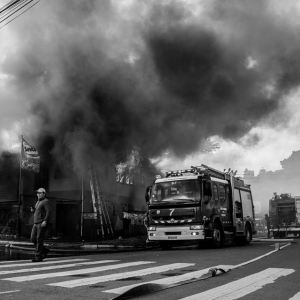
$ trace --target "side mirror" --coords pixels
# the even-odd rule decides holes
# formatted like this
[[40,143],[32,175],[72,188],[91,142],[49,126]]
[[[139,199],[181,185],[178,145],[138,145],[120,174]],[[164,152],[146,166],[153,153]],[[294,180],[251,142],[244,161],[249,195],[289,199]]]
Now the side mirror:
[[204,204],[209,204],[207,203],[211,200],[212,196],[212,189],[211,182],[207,181],[204,181],[203,184],[203,200]]
[[146,203],[148,204],[150,200],[150,193],[151,195],[152,186],[148,186],[146,189],[145,196]]

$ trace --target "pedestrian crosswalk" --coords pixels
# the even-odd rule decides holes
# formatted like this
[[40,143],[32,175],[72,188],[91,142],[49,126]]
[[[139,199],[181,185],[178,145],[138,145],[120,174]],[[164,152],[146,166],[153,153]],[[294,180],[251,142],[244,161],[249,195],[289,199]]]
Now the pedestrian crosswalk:
[[83,269],[79,269],[67,271],[60,272],[46,273],[16,277],[6,278],[3,280],[8,280],[18,282],[30,281],[39,279],[54,278],[66,276],[77,275],[87,274],[104,271],[135,266],[153,263],[155,262],[141,261],[136,261],[138,262],[123,263],[115,265],[110,265],[98,267]]
[[[17,285],[10,285],[11,289],[3,290],[1,283],[0,284],[0,295],[15,294],[23,292],[21,282],[39,282],[39,288],[44,286],[46,290],[59,288],[70,289],[82,288],[104,283],[111,283],[111,289],[108,285],[99,290],[104,297],[99,296],[99,299],[108,299],[106,295],[113,295],[117,296],[129,291],[141,285],[172,286],[177,285],[198,279],[208,273],[210,268],[198,269],[195,263],[167,263],[165,264],[147,260],[124,262],[120,260],[113,260],[78,258],[62,259],[58,258],[56,259],[50,259],[40,263],[34,263],[25,260],[21,261],[1,262],[0,267],[0,282],[13,283]],[[292,275],[296,272],[294,269],[274,268],[267,268],[261,271],[213,288],[184,297],[178,297],[178,300],[211,300],[216,299],[229,300],[238,299],[262,289],[267,285],[271,284],[275,284],[278,279]],[[131,278],[139,278],[138,283],[131,284],[127,285],[125,279]],[[293,296],[285,300],[300,300],[300,290]],[[225,265],[216,267],[227,270],[234,269],[236,266]],[[160,275],[164,273],[175,271],[178,272],[162,278]],[[87,278],[83,274],[88,274]],[[79,278],[74,279],[77,275]]]
[[128,278],[136,276],[143,276],[155,273],[159,273],[177,269],[187,267],[194,265],[195,264],[177,263],[173,263],[175,264],[171,264],[163,266],[148,268],[140,270],[121,273],[118,273],[109,275],[99,276],[91,278],[80,279],[50,284],[49,285],[64,287],[68,288],[72,288],[80,286],[88,285],[110,281],[117,280],[124,278]]
[[287,276],[295,271],[291,269],[268,268],[268,269],[252,275],[243,278],[238,280],[212,289],[205,292],[196,294],[188,297],[183,298],[180,300],[199,300],[197,299],[206,300],[218,299],[229,300],[238,299],[255,291],[261,288],[265,285],[270,283],[274,283],[276,279],[282,276]]

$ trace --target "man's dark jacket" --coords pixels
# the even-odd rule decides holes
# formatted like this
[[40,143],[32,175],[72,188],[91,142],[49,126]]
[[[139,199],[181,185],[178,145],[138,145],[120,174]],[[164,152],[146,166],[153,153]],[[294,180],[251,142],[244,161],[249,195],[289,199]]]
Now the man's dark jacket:
[[47,221],[48,225],[49,224],[51,212],[50,209],[50,204],[48,199],[46,198],[42,199],[41,199],[37,202],[34,213],[34,224],[39,224],[43,222],[43,221]]

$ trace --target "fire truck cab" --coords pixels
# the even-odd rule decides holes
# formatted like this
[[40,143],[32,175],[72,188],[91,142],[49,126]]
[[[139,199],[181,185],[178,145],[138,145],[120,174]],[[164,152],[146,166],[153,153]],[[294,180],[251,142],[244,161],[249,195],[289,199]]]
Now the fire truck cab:
[[153,186],[147,188],[145,197],[148,205],[147,221],[148,237],[149,241],[158,241],[163,249],[171,248],[174,242],[187,241],[193,240],[198,241],[204,240],[209,241],[214,248],[219,248],[226,242],[230,240],[240,244],[249,244],[252,239],[252,235],[256,233],[253,201],[250,186],[244,183],[244,181],[234,176],[234,172],[222,172],[202,164],[201,166],[195,167],[191,167],[191,169],[171,172],[167,172],[165,178],[157,178],[154,182]]

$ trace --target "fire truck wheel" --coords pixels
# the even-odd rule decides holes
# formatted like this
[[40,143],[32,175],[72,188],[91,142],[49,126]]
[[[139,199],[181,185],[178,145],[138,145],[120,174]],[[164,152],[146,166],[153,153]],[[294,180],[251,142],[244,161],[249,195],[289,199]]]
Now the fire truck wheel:
[[240,237],[235,237],[234,241],[236,245],[241,246],[249,245],[252,239],[252,233],[250,229],[249,225],[246,225],[245,230],[245,235]]
[[171,242],[169,242],[161,241],[160,243],[159,241],[160,247],[164,250],[168,250],[172,249],[172,245],[173,246]]
[[252,239],[252,235],[249,225],[246,225],[245,232],[245,245],[249,245]]
[[213,248],[221,248],[223,245],[223,234],[221,229],[218,223],[214,223],[213,228],[212,245]]

